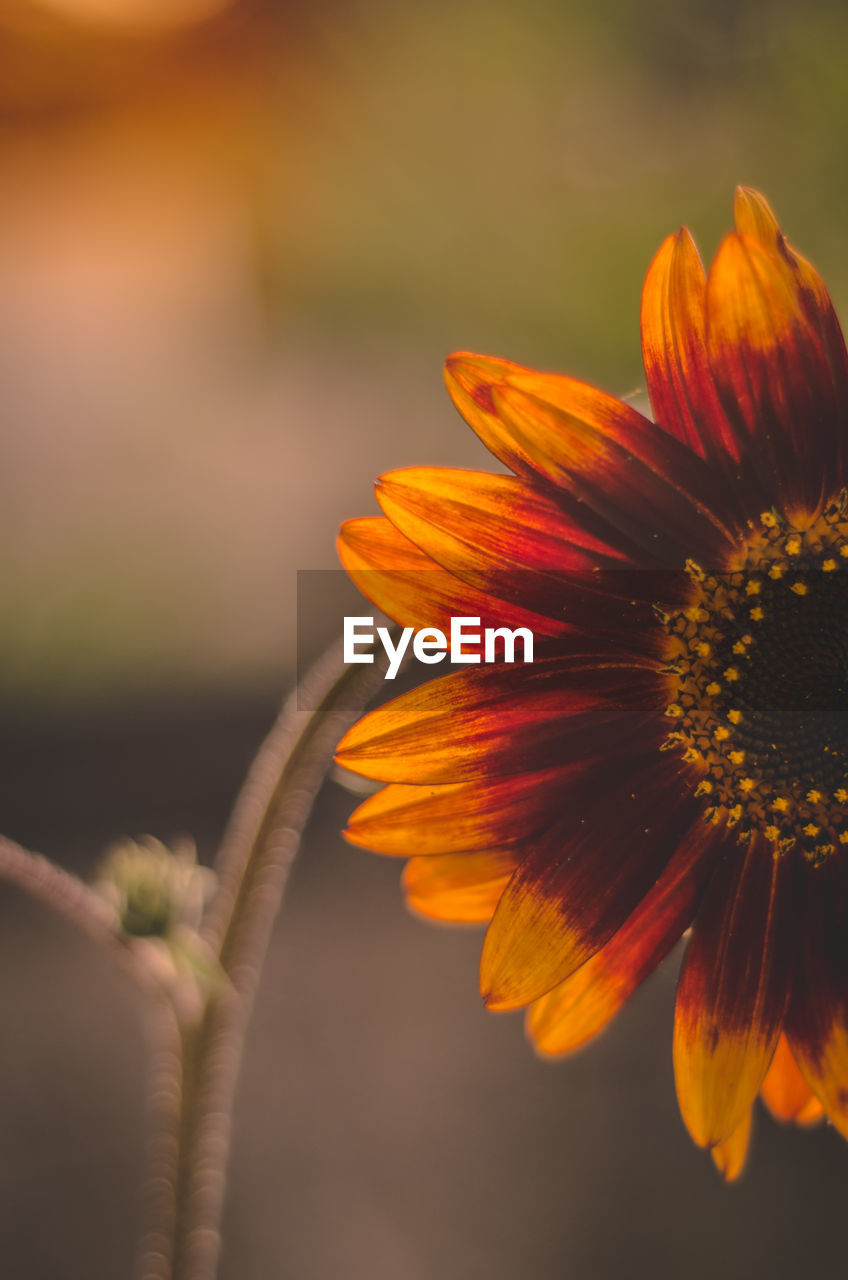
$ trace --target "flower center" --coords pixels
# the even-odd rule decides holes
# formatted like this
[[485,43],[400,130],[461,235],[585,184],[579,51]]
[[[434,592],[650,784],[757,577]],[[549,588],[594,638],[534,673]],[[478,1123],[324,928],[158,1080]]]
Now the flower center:
[[798,845],[810,861],[818,862],[848,842],[848,495],[842,494],[807,528],[793,526],[772,512],[761,516],[762,527],[740,551],[737,565],[723,573],[707,573],[691,561],[686,565],[692,581],[689,604],[677,612],[661,615],[668,634],[667,656],[672,698],[665,713],[675,724],[662,749],[677,750],[699,770],[698,794],[706,798],[708,819],[737,827],[741,841],[758,829],[783,852]]

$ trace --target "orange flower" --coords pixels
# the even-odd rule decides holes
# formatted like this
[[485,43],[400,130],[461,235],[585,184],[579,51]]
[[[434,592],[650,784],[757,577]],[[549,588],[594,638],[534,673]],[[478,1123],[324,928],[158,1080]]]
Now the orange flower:
[[489,626],[530,626],[538,639],[534,664],[486,664],[435,679],[364,717],[339,744],[340,763],[387,785],[354,812],[347,835],[353,842],[389,855],[411,855],[403,878],[410,903],[421,912],[447,920],[490,921],[482,952],[481,986],[489,1008],[527,1008],[527,1031],[543,1054],[570,1052],[599,1032],[692,924],[676,1000],[673,1058],[684,1123],[729,1179],[742,1169],[756,1094],[779,1119],[809,1123],[824,1113],[848,1137],[848,402],[848,357],[832,304],[817,272],[788,245],[763,197],[741,188],[735,201],[735,229],[723,241],[707,276],[686,230],[666,240],[649,269],[642,300],[642,347],[655,423],[606,393],[566,377],[537,373],[500,359],[458,353],[447,361],[447,386],[460,411],[510,476],[423,468],[388,474],[377,485],[384,518],[349,521],[339,537],[343,564],[376,606],[404,625],[445,627],[451,615],[481,615]]

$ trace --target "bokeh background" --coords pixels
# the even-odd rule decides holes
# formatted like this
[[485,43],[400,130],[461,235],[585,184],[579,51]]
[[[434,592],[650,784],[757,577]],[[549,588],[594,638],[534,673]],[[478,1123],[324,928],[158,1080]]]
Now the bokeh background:
[[[115,835],[193,833],[209,859],[242,774],[295,670],[296,570],[332,568],[338,521],[375,510],[369,486],[378,472],[409,463],[488,465],[443,395],[440,361],[459,346],[568,371],[626,395],[641,388],[637,309],[643,272],[662,237],[685,221],[709,256],[729,222],[732,187],[741,180],[766,190],[792,237],[820,266],[844,315],[848,312],[846,6],[832,2],[497,0],[6,0],[0,10],[0,362],[3,402],[0,484],[0,830],[87,874]],[[397,864],[345,847],[337,834],[354,801],[333,781],[322,796],[274,940],[244,1060],[225,1224],[223,1279],[522,1280],[839,1275],[848,1152],[832,1131],[783,1132],[761,1114],[745,1179],[728,1190],[685,1136],[672,1095],[670,1037],[676,957],[651,980],[600,1042],[569,1062],[539,1063],[523,1041],[519,1019],[484,1014],[475,989],[479,933],[427,927],[401,907]],[[101,1280],[131,1275],[142,1148],[144,1028],[136,996],[85,942],[9,889],[0,899],[0,1243],[4,1277]]]

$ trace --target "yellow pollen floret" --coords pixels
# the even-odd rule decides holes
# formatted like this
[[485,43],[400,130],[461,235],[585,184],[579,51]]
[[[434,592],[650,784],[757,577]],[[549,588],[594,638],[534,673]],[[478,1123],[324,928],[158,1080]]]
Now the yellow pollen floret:
[[757,595],[760,593],[762,584],[759,579],[750,579],[746,585],[746,594],[751,595]]
[[776,826],[770,825],[765,828],[764,833],[767,839],[776,843],[780,837],[780,829]]
[[840,833],[838,837],[838,841],[843,844],[848,844],[848,829]]
[[713,697],[717,695],[721,692],[721,687],[719,683],[712,681],[706,687],[705,692],[708,696]]
[[733,654],[741,655],[745,653],[745,645],[740,641],[736,641],[732,647]]
[[760,522],[767,528],[773,528],[777,527],[778,521],[777,517],[772,511],[761,513]]
[[709,780],[703,779],[698,785],[695,792],[696,796],[708,795],[712,793],[713,789],[713,784]]
[[753,790],[756,785],[754,778],[746,777],[741,779],[738,785],[740,790],[744,793],[748,793]]
[[792,535],[785,541],[785,549],[788,555],[800,555],[801,547],[801,539],[796,535]]
[[844,788],[838,788],[835,793],[835,798],[838,802],[843,804],[848,802],[848,791]]
[[785,571],[785,567],[780,564],[774,564],[769,571],[769,576],[774,580],[779,580],[783,575]]
[[808,823],[803,829],[804,834],[813,837],[819,833],[820,827],[812,823]]
[[727,718],[734,724],[740,724],[742,717],[742,713],[738,710],[732,709],[727,712]]
[[731,763],[735,765],[741,765],[745,759],[745,752],[740,750],[730,751],[728,757]]
[[723,674],[725,679],[729,682],[736,682],[739,678],[739,673],[737,669],[733,667],[728,667]]
[[723,741],[729,738],[730,732],[725,726],[718,726],[715,731],[714,736],[717,741]]
[[750,616],[753,621],[760,621],[764,616],[764,612],[761,606],[756,606],[750,610]]
[[807,793],[806,798],[809,803],[814,804],[819,804],[822,798],[822,794],[819,790],[812,789]]
[[848,543],[842,545],[839,549],[840,555],[844,558],[848,558]]
[[665,711],[665,715],[674,718],[681,717],[683,714],[683,710],[679,703],[673,703],[668,705]]
[[727,821],[729,826],[735,825],[741,818],[742,814],[742,806],[738,804],[728,810]]
[[791,587],[792,592],[800,596],[806,595],[808,591],[808,586],[803,582],[799,581],[794,583]]
[[790,803],[788,799],[784,797],[778,797],[773,803],[772,808],[780,812],[785,813],[789,811]]
[[693,606],[685,611],[685,616],[689,622],[704,622],[709,620],[709,614],[706,610],[699,606]]
[[707,642],[702,642],[696,645],[696,650],[699,656],[703,658],[710,656],[712,649],[711,645]]
[[822,567],[823,572],[834,572],[837,568],[837,563],[835,559],[829,558],[823,562]]

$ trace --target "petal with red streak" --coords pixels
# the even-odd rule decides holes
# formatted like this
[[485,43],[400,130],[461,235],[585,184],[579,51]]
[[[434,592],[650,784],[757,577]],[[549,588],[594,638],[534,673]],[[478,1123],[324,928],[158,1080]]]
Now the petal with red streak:
[[[611,764],[588,778],[577,803],[572,804],[567,818],[536,842],[512,878],[486,935],[481,960],[481,990],[490,1008],[512,1009],[538,999],[577,970],[608,942],[653,887],[701,808],[682,779],[682,766],[666,759],[647,764],[634,758],[618,770]],[[628,779],[623,786],[617,783],[618,776]]]
[[517,600],[537,613],[582,627],[624,626],[645,628],[655,625],[653,603],[681,604],[690,585],[683,570],[645,571],[567,517],[555,501],[524,480],[510,476],[421,467],[390,473],[378,482],[377,497],[385,513],[395,526],[427,555],[469,586],[504,600]]
[[452,616],[480,616],[484,626],[526,627],[541,636],[559,636],[568,630],[567,624],[533,612],[515,603],[500,600],[461,581],[423,553],[387,520],[379,517],[365,517],[347,521],[342,527],[337,544],[341,561],[356,586],[380,610],[399,624],[416,628],[437,628],[449,635]]
[[580,786],[588,761],[579,760],[569,765],[477,782],[426,786],[390,784],[363,802],[352,814],[344,834],[352,843],[389,856],[427,855],[479,851],[505,845],[533,836],[561,816],[571,790]]
[[746,846],[731,846],[716,870],[699,911],[678,984],[674,1031],[674,1064],[678,1098],[683,1118],[695,1142],[710,1147],[730,1137],[742,1120],[758,1092],[777,1044],[789,992],[794,898],[794,864],[786,856],[775,856],[771,845],[754,835]]
[[387,782],[448,783],[534,771],[607,752],[626,750],[638,737],[645,751],[665,736],[657,708],[663,705],[663,678],[657,671],[629,662],[566,655],[538,659],[532,664],[517,666],[482,666],[442,677],[397,698],[363,717],[346,733],[337,750],[337,762],[356,773]]
[[840,484],[839,462],[846,423],[838,402],[829,355],[821,329],[806,308],[799,278],[755,236],[730,233],[722,243],[709,274],[707,289],[707,341],[711,368],[722,403],[736,433],[745,439],[773,501],[790,510],[816,510],[829,489]]
[[570,378],[538,373],[507,362],[459,352],[447,360],[446,381],[456,405],[490,450],[519,475],[551,484],[584,505],[605,526],[604,540],[625,550],[645,566],[677,567],[681,562],[681,551],[710,561],[719,556],[730,536],[720,518],[726,499],[715,471],[681,442],[614,397]]
[[768,494],[755,482],[743,454],[742,442],[730,423],[718,397],[708,359],[706,340],[706,277],[698,252],[687,229],[665,240],[648,270],[642,294],[641,325],[643,361],[653,411],[659,423],[717,466],[729,480],[726,504],[737,503],[737,520],[743,525],[746,518],[760,513],[768,504]]
[[692,826],[655,884],[607,944],[563,982],[533,1003],[528,1011],[527,1030],[540,1053],[559,1054],[574,1051],[600,1032],[676,943],[693,918],[722,836],[713,825],[700,822]]

